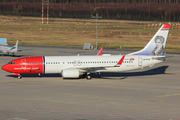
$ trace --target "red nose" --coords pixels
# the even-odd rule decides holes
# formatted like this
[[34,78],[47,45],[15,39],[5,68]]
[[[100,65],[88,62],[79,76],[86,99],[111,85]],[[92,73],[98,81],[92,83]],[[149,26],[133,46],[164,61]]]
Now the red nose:
[[0,68],[3,69],[4,71],[8,71],[8,65],[4,65]]
[[1,68],[1,69],[5,70],[5,66],[4,64]]

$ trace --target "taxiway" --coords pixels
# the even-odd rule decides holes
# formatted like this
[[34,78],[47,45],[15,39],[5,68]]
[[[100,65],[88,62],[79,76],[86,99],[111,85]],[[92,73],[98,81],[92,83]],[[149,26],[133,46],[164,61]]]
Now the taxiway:
[[[93,74],[91,80],[81,78],[79,79],[64,79],[59,75],[55,74],[43,75],[40,77],[37,75],[22,75],[22,79],[18,79],[10,73],[4,71],[0,68],[0,118],[3,120],[121,120],[149,120],[154,119],[161,120],[180,120],[180,68],[180,55],[178,54],[167,53],[167,56],[172,56],[176,55],[176,57],[169,57],[163,62],[152,67],[121,73],[103,73],[100,75]],[[33,49],[31,50],[17,53],[15,57],[7,55],[0,54],[0,67],[11,60],[16,58],[28,56],[55,55],[95,55],[99,50],[82,50],[82,48],[70,47],[55,47],[33,46],[20,46],[21,49]],[[113,54],[126,54],[132,52],[132,51],[112,49],[104,49],[102,53]]]

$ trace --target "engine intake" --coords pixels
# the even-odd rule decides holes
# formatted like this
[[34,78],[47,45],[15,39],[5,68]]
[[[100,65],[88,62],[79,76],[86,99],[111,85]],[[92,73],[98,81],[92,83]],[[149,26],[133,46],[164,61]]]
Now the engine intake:
[[77,69],[64,69],[66,70],[62,70],[62,77],[65,78],[79,78],[80,74],[79,70]]

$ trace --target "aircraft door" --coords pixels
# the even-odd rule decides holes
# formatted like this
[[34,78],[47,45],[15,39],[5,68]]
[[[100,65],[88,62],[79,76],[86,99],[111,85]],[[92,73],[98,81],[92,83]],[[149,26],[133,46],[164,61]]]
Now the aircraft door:
[[21,62],[21,66],[22,68],[26,68],[26,59],[22,59]]
[[141,57],[139,57],[138,60],[138,65],[141,66],[143,65],[143,62]]

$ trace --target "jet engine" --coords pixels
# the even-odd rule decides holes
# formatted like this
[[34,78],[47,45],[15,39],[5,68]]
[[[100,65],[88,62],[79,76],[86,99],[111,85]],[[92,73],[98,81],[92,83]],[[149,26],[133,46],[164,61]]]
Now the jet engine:
[[65,78],[79,78],[80,74],[79,70],[77,69],[64,69],[66,70],[62,70],[62,77]]

